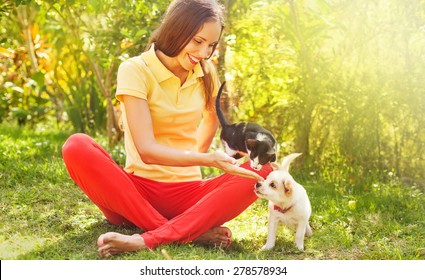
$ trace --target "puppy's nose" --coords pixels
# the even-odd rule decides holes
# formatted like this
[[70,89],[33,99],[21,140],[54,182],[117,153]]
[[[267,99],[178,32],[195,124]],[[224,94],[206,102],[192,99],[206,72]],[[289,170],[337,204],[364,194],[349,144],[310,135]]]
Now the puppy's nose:
[[262,184],[258,182],[257,182],[255,186],[257,187],[255,188],[258,188],[262,186]]

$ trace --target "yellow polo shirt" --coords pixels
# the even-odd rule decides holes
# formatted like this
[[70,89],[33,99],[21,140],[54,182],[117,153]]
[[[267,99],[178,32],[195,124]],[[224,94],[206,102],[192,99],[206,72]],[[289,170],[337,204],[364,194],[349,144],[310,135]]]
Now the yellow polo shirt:
[[[197,151],[196,133],[197,128],[201,120],[204,107],[204,88],[202,82],[203,71],[199,63],[190,72],[184,84],[180,86],[180,79],[165,67],[157,57],[153,45],[149,51],[125,61],[120,65],[117,76],[117,83],[116,98],[122,102],[122,95],[131,95],[146,100],[148,103],[152,120],[153,132],[157,143],[185,151]],[[201,179],[200,166],[181,167],[154,165],[145,164],[141,159],[135,147],[127,122],[124,103],[121,103],[124,138],[126,154],[126,163],[125,170],[136,175],[150,179],[165,182],[188,181]],[[213,77],[215,86],[218,82],[217,77]],[[216,85],[214,94],[218,90]]]

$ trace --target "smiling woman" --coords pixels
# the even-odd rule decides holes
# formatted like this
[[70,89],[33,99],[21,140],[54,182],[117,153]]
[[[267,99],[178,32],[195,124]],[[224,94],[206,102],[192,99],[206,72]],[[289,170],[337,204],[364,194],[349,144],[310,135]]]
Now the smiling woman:
[[[224,18],[222,10],[224,8],[214,0],[208,0],[204,1],[175,1],[171,3],[166,13],[160,26],[152,35],[145,51],[146,51],[155,43],[155,50],[159,50],[165,57],[174,58],[180,55],[192,55],[190,62],[194,62],[199,61],[204,72],[208,73],[212,71],[211,66],[201,59],[209,58],[213,53],[218,43],[224,28]],[[205,75],[202,77],[205,88],[205,103],[208,109],[211,103],[214,84],[211,75]],[[183,51],[183,49],[198,44],[200,48],[205,53],[201,54],[192,53]]]
[[156,54],[161,62],[175,75],[180,78],[181,84],[184,84],[188,76],[189,71],[192,71],[199,62],[205,70],[205,62],[201,62],[205,59],[208,59],[212,54],[216,46],[221,35],[221,26],[219,22],[215,21],[209,21],[211,22],[206,22],[184,48],[174,57],[169,56],[163,52],[160,48],[156,49]]
[[[193,242],[200,244],[229,246],[231,242],[231,230],[221,225],[237,216],[256,200],[253,187],[257,181],[262,181],[272,169],[268,165],[257,171],[252,170],[247,163],[239,167],[235,159],[222,152],[207,152],[218,127],[218,121],[213,107],[219,83],[215,69],[209,60],[221,37],[224,25],[221,5],[215,0],[174,0],[168,9],[159,28],[152,35],[144,53],[123,62],[118,69],[116,97],[121,103],[126,155],[126,165],[124,170],[113,161],[106,151],[86,134],[73,134],[66,142],[63,148],[63,157],[70,176],[102,212],[111,223],[117,225],[136,225],[144,233],[131,235],[109,232],[101,235],[97,241],[100,255],[106,257],[120,253],[154,248],[163,244]],[[202,179],[200,166],[217,168],[227,173],[208,180]]]

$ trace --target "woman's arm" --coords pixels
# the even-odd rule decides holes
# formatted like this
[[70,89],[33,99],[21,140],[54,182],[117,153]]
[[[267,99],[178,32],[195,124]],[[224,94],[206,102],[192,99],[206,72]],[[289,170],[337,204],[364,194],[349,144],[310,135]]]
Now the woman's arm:
[[139,98],[127,95],[123,95],[123,101],[126,112],[126,116],[129,128],[131,134],[136,148],[143,162],[147,164],[156,164],[170,166],[187,166],[204,165],[208,164],[207,157],[199,153],[188,151],[184,151],[165,146],[157,143],[153,133],[152,121],[147,101]]
[[233,158],[222,152],[205,153],[188,151],[184,151],[162,145],[157,143],[153,134],[152,121],[147,101],[133,96],[124,95],[122,100],[125,106],[127,122],[136,148],[139,153],[142,160],[147,164],[155,164],[171,166],[203,166],[219,168],[227,173],[255,179],[263,182],[263,178],[254,172],[241,168],[236,165],[237,161]]

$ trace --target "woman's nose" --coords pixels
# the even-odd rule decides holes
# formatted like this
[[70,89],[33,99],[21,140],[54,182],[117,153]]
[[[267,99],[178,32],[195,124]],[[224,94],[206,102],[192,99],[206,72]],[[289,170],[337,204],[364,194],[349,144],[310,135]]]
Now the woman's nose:
[[211,48],[208,46],[202,46],[199,52],[200,56],[202,59],[206,59],[210,56],[211,52]]

